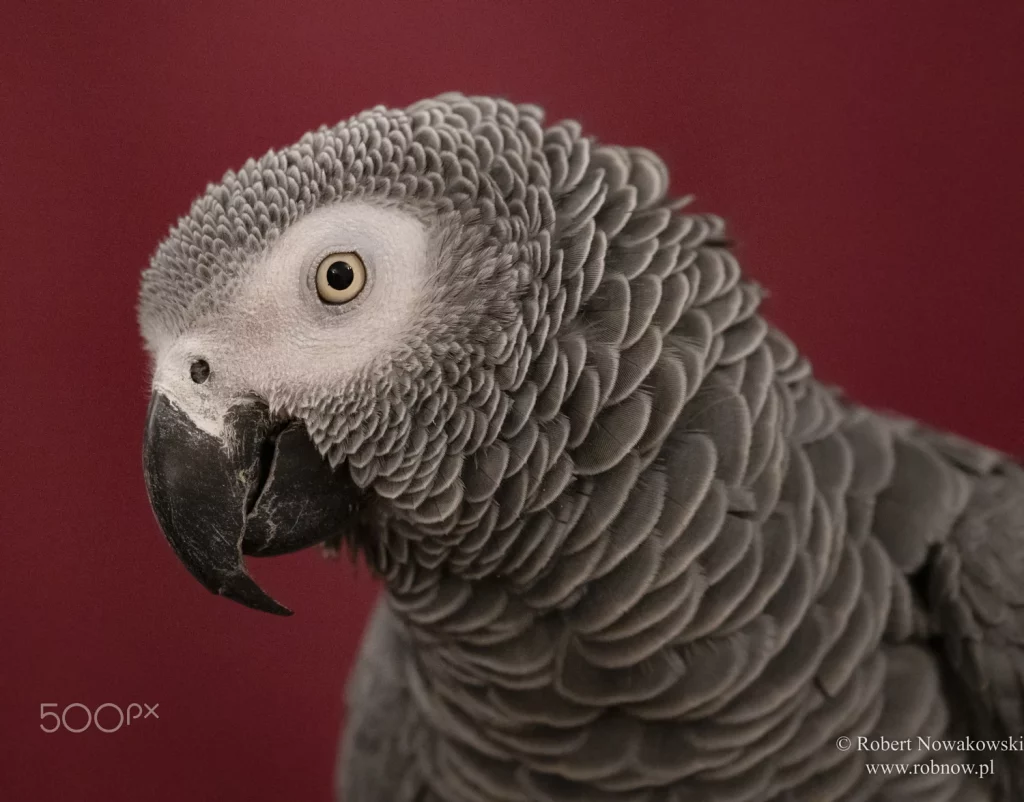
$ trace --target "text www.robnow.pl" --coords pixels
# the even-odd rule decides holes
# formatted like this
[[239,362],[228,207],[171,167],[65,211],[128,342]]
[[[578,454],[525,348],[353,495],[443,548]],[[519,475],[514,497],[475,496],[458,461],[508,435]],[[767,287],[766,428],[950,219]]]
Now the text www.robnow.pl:
[[865,767],[868,773],[874,775],[928,775],[932,774],[976,776],[982,778],[993,776],[995,759],[981,763],[955,763],[941,762],[932,759],[915,763],[866,763]]

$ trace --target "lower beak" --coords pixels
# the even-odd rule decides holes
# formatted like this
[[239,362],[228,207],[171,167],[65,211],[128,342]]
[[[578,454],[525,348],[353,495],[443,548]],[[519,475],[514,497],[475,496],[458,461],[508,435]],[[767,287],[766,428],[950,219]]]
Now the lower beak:
[[160,393],[155,391],[149,404],[144,449],[144,471],[150,501],[164,535],[179,558],[205,588],[252,608],[286,616],[292,612],[265,593],[248,574],[242,555],[267,556],[286,553],[316,544],[335,535],[354,514],[357,490],[345,471],[334,472],[314,447],[303,424],[275,422],[263,402],[246,402],[231,408],[225,419],[223,439],[200,430],[185,413]]

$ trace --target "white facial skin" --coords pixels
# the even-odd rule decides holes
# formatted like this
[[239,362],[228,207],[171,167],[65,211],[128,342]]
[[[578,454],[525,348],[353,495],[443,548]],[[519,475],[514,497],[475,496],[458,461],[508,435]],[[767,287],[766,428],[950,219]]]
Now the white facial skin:
[[[204,432],[221,438],[226,410],[246,397],[272,398],[275,387],[290,387],[298,394],[311,394],[318,388],[334,386],[372,359],[395,348],[412,321],[430,274],[428,233],[423,223],[401,210],[348,201],[317,210],[291,226],[239,281],[245,282],[225,308],[180,337],[159,339],[149,344],[154,353],[153,391],[163,393]],[[344,305],[330,305],[321,300],[316,289],[316,268],[327,255],[355,251],[366,267],[366,285],[358,296]],[[190,365],[201,358],[210,364],[210,379],[199,385],[190,377]]]

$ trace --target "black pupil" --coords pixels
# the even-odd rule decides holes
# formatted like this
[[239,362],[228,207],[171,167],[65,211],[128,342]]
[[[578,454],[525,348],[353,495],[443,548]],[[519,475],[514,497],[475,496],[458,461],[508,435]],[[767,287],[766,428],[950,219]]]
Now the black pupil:
[[326,275],[327,283],[331,288],[339,291],[343,291],[349,288],[353,282],[354,278],[354,272],[350,265],[343,261],[336,261],[328,267]]
[[210,372],[210,366],[206,360],[200,359],[193,362],[190,367],[190,374],[193,381],[198,384],[202,384],[209,378]]

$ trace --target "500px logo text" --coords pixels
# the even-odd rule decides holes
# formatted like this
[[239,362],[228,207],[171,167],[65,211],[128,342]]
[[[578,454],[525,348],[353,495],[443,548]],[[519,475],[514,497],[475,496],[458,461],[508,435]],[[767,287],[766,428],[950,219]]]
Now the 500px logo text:
[[92,708],[80,702],[66,704],[61,711],[47,708],[60,708],[60,703],[40,703],[41,730],[45,733],[53,733],[62,729],[72,733],[82,733],[92,727],[103,733],[114,733],[136,721],[152,718],[160,719],[157,710],[159,704],[131,703],[124,708],[114,703],[107,702]]

